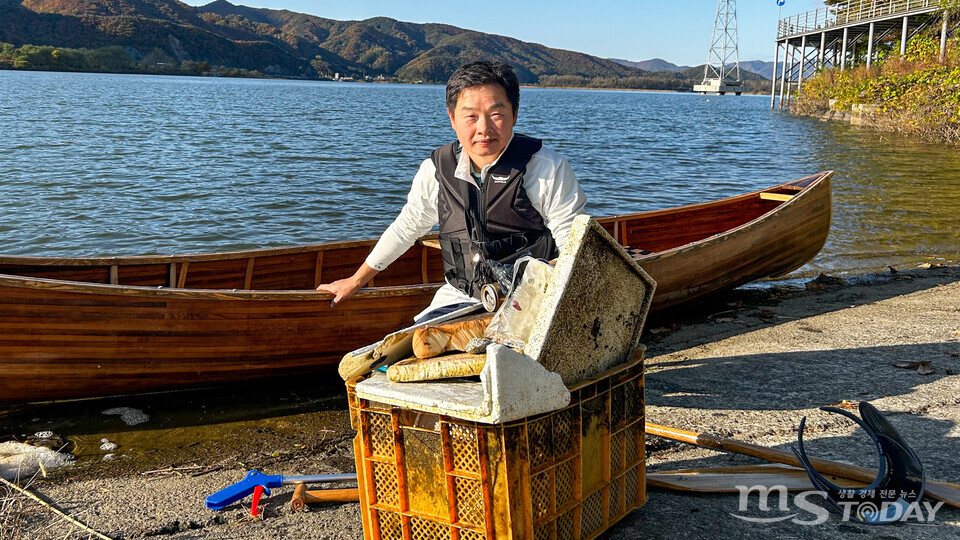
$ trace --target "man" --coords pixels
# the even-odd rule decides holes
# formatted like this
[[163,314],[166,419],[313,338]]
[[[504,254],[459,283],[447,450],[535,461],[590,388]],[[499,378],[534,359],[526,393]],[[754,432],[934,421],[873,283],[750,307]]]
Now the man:
[[316,287],[334,295],[331,306],[343,302],[411,247],[417,239],[439,224],[446,284],[438,290],[431,304],[417,319],[442,307],[477,302],[480,288],[492,280],[486,261],[509,262],[528,252],[537,258],[552,259],[566,240],[574,217],[583,213],[586,199],[567,161],[551,150],[542,147],[540,140],[512,133],[518,117],[519,84],[513,69],[506,64],[481,61],[467,64],[456,70],[447,83],[446,92],[447,113],[458,141],[435,150],[419,167],[403,209],[353,276]]

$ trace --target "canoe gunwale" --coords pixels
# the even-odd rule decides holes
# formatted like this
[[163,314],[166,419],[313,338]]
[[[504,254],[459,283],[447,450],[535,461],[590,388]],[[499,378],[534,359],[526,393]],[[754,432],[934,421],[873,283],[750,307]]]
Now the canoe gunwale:
[[[35,256],[12,256],[0,255],[0,264],[51,266],[124,266],[215,261],[301,254],[305,253],[362,247],[375,245],[378,239],[367,239],[331,242],[293,246],[259,248],[247,250],[185,254],[161,255],[110,256],[106,257],[57,257]],[[432,233],[418,239],[417,243],[437,238],[438,234]]]
[[[0,274],[0,287],[4,286],[37,289],[46,289],[69,293],[103,294],[108,295],[150,297],[196,298],[226,300],[250,300],[281,301],[304,300],[329,301],[335,296],[330,293],[310,289],[286,290],[202,289],[101,284]],[[442,285],[438,283],[398,286],[386,286],[361,289],[352,297],[356,299],[371,298],[380,298],[386,296],[409,296],[423,294],[432,294]]]

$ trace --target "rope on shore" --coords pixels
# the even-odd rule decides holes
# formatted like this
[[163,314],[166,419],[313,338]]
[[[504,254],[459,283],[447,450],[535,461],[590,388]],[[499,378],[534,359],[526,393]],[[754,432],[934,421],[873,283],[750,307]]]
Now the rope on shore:
[[105,535],[76,519],[70,516],[58,508],[53,504],[45,500],[38,495],[25,488],[19,486],[12,482],[0,477],[0,481],[4,485],[24,495],[37,502],[44,507],[50,510],[72,524],[95,536],[101,540],[114,540],[110,537]]

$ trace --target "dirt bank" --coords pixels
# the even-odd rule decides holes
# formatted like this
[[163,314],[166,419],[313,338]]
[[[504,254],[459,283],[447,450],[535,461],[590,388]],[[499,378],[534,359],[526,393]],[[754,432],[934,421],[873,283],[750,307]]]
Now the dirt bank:
[[[811,288],[783,286],[735,291],[692,312],[676,313],[648,321],[647,417],[650,421],[696,431],[705,431],[784,449],[795,443],[799,418],[807,416],[810,455],[875,466],[876,457],[863,434],[855,431],[847,420],[819,411],[817,407],[866,399],[884,412],[925,463],[928,478],[957,482],[960,475],[960,267],[944,267],[838,280],[822,279]],[[144,462],[120,459],[121,467],[98,461],[63,469],[46,479],[34,480],[32,488],[99,531],[116,538],[159,536],[174,538],[356,538],[362,535],[357,504],[316,505],[307,513],[293,514],[288,507],[290,488],[278,488],[264,504],[266,519],[254,523],[245,518],[247,508],[238,504],[218,513],[204,509],[202,500],[208,494],[240,479],[245,470],[253,467],[272,474],[316,474],[352,471],[352,450],[343,395],[315,400],[313,409],[266,420],[244,419],[230,444],[216,447],[194,441],[195,432],[183,427],[166,429],[177,442]],[[733,514],[766,517],[757,511],[738,512],[737,495],[703,495],[650,491],[648,503],[611,530],[609,537],[675,538],[680,527],[686,536],[834,538],[880,534],[894,538],[955,538],[960,531],[960,510],[943,507],[932,525],[907,524],[872,528],[842,521],[833,513],[827,522],[813,526],[785,521],[761,525],[737,519]],[[747,464],[752,460],[648,437],[648,470]],[[23,538],[85,537],[78,529],[58,520],[32,502],[4,507],[21,518],[17,529]],[[895,362],[930,360],[932,375],[892,366]],[[258,421],[270,427],[270,434],[255,434]],[[4,530],[0,537],[14,537],[15,531]]]

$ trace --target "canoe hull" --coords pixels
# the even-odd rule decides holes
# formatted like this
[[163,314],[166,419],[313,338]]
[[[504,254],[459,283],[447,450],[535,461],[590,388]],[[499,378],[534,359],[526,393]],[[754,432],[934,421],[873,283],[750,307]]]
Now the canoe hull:
[[730,289],[766,277],[775,277],[793,271],[813,259],[822,248],[828,235],[832,217],[830,179],[828,175],[809,187],[803,196],[787,202],[773,211],[727,233],[682,247],[651,255],[638,257],[637,262],[659,283],[651,310],[659,310],[676,306],[720,291]]
[[[429,303],[442,278],[439,251],[422,241],[377,277],[375,285],[334,309],[329,306],[330,295],[313,291],[315,284],[348,276],[375,243],[366,241],[203,255],[78,259],[0,257],[0,404],[94,397],[204,387],[281,376],[332,376],[342,355],[405,326]],[[760,191],[709,203],[597,220],[623,245],[655,252],[635,258],[658,283],[651,311],[669,308],[764,277],[790,272],[812,259],[825,243],[830,224],[830,172]]]
[[279,376],[334,375],[340,358],[359,344],[370,343],[409,323],[411,317],[429,304],[435,287],[425,287],[413,294],[359,298],[332,309],[327,299],[310,298],[273,299],[164,296],[133,296],[11,286],[0,281],[0,402],[9,403],[138,393],[220,385]]

